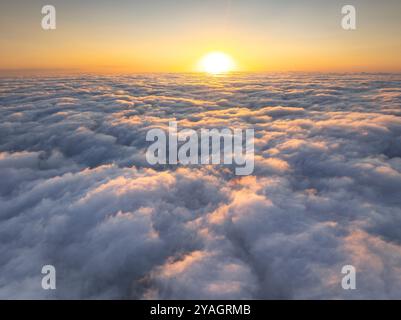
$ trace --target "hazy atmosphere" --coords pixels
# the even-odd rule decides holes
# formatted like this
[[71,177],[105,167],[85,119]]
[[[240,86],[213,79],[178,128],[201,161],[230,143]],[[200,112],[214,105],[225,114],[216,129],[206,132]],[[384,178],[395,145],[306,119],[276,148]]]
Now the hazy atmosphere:
[[[238,71],[268,72],[273,71],[330,71],[345,72],[360,71],[401,72],[401,2],[397,0],[352,0],[357,10],[357,29],[346,33],[341,27],[341,9],[345,2],[337,0],[324,1],[316,0],[285,0],[281,1],[265,0],[162,0],[141,1],[135,0],[108,1],[104,0],[54,0],[50,2],[35,0],[1,1],[0,8],[0,47],[0,69],[25,69],[39,71],[54,69],[99,72],[197,72],[196,63],[208,51],[221,51],[229,53],[238,63]],[[41,9],[44,4],[53,4],[57,10],[57,29],[46,33],[40,26]]]

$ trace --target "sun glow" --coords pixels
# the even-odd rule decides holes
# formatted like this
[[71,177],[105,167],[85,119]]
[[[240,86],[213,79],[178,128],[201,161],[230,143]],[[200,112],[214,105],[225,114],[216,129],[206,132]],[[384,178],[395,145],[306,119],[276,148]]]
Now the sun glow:
[[200,60],[199,65],[199,70],[211,74],[218,74],[227,73],[231,71],[234,71],[235,67],[235,63],[233,59],[228,55],[224,53],[220,52],[211,52],[206,55]]

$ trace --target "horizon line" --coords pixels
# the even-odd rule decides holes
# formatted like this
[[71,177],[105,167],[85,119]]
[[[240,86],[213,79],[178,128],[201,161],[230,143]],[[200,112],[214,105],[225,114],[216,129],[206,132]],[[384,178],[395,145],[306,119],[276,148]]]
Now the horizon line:
[[300,74],[392,74],[397,75],[401,74],[401,70],[391,71],[378,70],[362,71],[336,71],[332,70],[328,71],[320,70],[284,70],[280,71],[274,70],[252,71],[232,71],[213,75],[205,72],[195,71],[102,71],[98,71],[75,68],[48,68],[44,69],[34,68],[26,68],[22,69],[0,69],[0,77],[9,76],[27,76],[66,75],[126,75],[159,74],[189,74],[216,76],[226,76],[238,74],[283,74],[287,73]]

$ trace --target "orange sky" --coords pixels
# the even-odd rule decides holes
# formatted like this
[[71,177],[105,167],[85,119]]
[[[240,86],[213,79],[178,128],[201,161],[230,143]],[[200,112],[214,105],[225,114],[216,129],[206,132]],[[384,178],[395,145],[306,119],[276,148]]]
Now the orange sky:
[[194,72],[200,58],[210,51],[222,51],[233,57],[240,71],[370,71],[401,72],[401,2],[389,0],[381,1],[354,1],[357,11],[357,31],[344,31],[341,27],[341,7],[343,3],[335,0],[328,3],[310,0],[297,1],[293,0],[273,1],[186,0],[164,1],[103,1],[52,1],[57,11],[57,30],[43,31],[40,24],[42,17],[41,8],[46,2],[37,0],[27,1],[16,0],[1,4],[0,69],[37,70],[55,69],[112,72]]

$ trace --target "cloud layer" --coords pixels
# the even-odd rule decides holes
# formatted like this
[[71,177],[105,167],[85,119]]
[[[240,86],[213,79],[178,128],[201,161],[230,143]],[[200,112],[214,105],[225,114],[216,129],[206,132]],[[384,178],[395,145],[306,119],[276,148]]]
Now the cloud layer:
[[[273,75],[241,75],[205,78],[197,75],[160,75],[18,78],[1,79],[0,104],[0,298],[124,298],[147,299],[313,298],[320,299],[401,298],[401,76],[380,74],[336,75],[277,74]],[[171,120],[177,120],[179,128],[255,128],[255,170],[253,176],[237,177],[229,166],[149,166],[145,158],[147,129],[166,128]],[[41,267],[47,264],[55,265],[57,272],[57,290],[47,291],[41,289]],[[357,290],[347,292],[341,288],[342,265],[355,265],[357,272]]]

